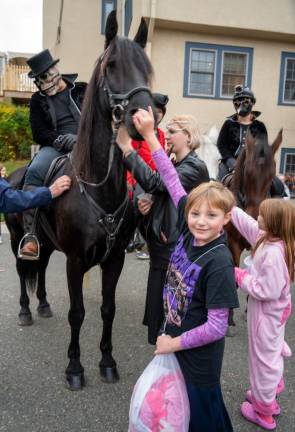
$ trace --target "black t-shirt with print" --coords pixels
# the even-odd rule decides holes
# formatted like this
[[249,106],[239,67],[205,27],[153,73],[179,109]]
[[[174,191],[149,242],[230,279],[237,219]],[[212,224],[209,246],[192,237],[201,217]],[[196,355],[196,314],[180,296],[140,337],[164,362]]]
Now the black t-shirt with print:
[[[227,246],[226,235],[222,234],[218,238],[203,246],[194,246],[194,239],[187,226],[184,215],[184,209],[187,197],[183,197],[180,201],[178,207],[178,225],[180,236],[174,251],[171,256],[164,291],[164,305],[165,315],[168,320],[165,333],[175,337],[206,322],[208,309],[229,308],[235,308],[239,307],[234,275],[234,267],[231,254]],[[191,383],[198,387],[204,387],[213,386],[219,383],[224,349],[224,338],[215,342],[196,348],[181,351],[176,354],[186,381]]]

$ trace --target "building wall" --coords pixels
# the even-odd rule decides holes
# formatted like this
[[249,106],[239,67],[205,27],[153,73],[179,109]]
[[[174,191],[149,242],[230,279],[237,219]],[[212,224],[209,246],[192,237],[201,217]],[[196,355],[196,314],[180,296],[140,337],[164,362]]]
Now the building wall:
[[[186,24],[191,23],[221,27],[258,30],[266,32],[276,32],[286,34],[295,34],[295,4],[294,0],[247,0],[247,4],[241,5],[235,0],[228,0],[224,1],[216,0],[181,0],[169,0],[169,8],[167,0],[156,0],[156,18],[168,21],[182,22]],[[149,3],[145,0],[141,0],[142,2]],[[145,13],[148,13],[148,6]]]
[[[60,59],[59,68],[64,73],[69,73],[78,72],[80,80],[89,81],[96,60],[103,53],[105,37],[101,32],[101,24],[102,0],[64,0],[63,15],[62,22],[60,43],[57,43],[57,31],[59,23],[60,9],[61,0],[43,0],[43,48],[49,48],[53,56]],[[121,32],[122,0],[117,0],[117,17],[119,25],[119,32]]]
[[205,133],[213,124],[220,128],[226,116],[234,112],[232,101],[230,100],[191,98],[183,97],[185,44],[187,41],[225,45],[232,45],[253,48],[252,90],[254,91],[257,101],[255,107],[258,111],[262,111],[261,120],[265,122],[271,141],[275,137],[280,128],[284,128],[284,146],[295,146],[295,127],[294,122],[295,106],[286,106],[278,105],[278,100],[281,54],[282,50],[295,52],[295,44],[270,41],[256,40],[223,36],[217,36],[178,31],[171,31],[167,29],[154,29],[151,59],[155,70],[155,77],[154,88],[169,95],[170,99],[167,112],[166,120],[175,113],[189,113],[195,115],[200,124],[201,130]]
[[[174,113],[190,113],[196,116],[204,133],[213,125],[220,128],[226,116],[233,114],[233,106],[231,100],[191,98],[183,97],[185,48],[185,42],[207,43],[221,45],[229,45],[253,48],[252,88],[257,98],[256,109],[262,111],[261,120],[265,122],[272,141],[280,128],[284,128],[284,141],[282,147],[295,149],[295,135],[294,120],[295,106],[286,106],[278,105],[281,51],[295,52],[295,0],[248,0],[246,8],[240,8],[235,0],[222,1],[218,0],[183,0],[180,5],[179,0],[169,0],[133,0],[133,18],[130,30],[131,38],[136,33],[141,16],[145,17],[149,26],[149,40],[147,52],[151,59],[155,73],[154,89],[168,94],[170,98],[167,114],[162,124]],[[61,0],[43,0],[43,25],[44,31],[43,46],[50,49],[55,58],[60,58],[60,69],[63,73],[78,72],[81,80],[89,81],[95,61],[103,51],[104,37],[101,33],[101,18],[102,0],[64,0],[64,5],[60,43],[56,42]],[[122,16],[125,0],[117,0],[117,14],[119,25],[119,33],[122,34]]]

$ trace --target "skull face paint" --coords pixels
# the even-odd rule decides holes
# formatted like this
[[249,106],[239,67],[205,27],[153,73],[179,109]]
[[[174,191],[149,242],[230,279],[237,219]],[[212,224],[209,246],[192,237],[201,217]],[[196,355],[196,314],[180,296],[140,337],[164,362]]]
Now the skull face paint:
[[61,76],[57,68],[56,67],[52,67],[47,70],[41,74],[36,77],[35,82],[35,83],[41,92],[46,94],[47,96],[51,96],[55,95],[58,92],[59,88],[59,82],[61,78]]
[[252,112],[253,104],[250,98],[244,98],[244,99],[236,101],[234,104],[236,110],[238,115],[242,116],[240,117],[245,117]]

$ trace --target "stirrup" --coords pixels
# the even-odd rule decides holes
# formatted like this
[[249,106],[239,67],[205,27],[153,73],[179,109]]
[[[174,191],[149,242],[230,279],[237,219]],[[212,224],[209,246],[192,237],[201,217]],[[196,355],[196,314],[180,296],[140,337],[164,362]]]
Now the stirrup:
[[[37,236],[31,233],[26,233],[22,238],[19,243],[17,257],[18,259],[29,260],[39,260],[40,254],[40,244],[38,239]],[[27,239],[31,239],[36,242],[37,246],[37,255],[33,256],[27,255],[22,255],[21,250],[25,243],[25,239],[26,241]]]

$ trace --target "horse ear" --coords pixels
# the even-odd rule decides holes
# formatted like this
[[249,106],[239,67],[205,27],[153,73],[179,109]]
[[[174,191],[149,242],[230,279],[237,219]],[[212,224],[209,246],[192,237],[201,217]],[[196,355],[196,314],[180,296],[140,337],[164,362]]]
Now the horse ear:
[[275,154],[282,142],[282,137],[283,129],[281,129],[278,134],[273,143],[271,146],[272,148],[273,154]]
[[138,44],[144,49],[146,47],[148,32],[148,28],[146,23],[143,17],[142,16],[141,21],[138,30],[135,36],[134,41]]
[[109,46],[110,42],[116,37],[118,30],[118,24],[116,16],[116,10],[114,10],[109,13],[106,23],[105,32],[105,49]]

